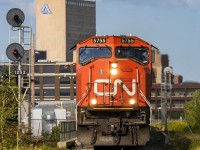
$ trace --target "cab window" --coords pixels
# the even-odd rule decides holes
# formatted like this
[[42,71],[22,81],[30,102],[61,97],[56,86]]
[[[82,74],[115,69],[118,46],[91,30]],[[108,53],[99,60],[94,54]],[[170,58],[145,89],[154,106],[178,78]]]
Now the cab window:
[[123,58],[121,59],[125,58],[136,59],[136,60],[146,64],[147,62],[148,64],[148,48],[142,47],[117,47],[115,52],[116,58]]
[[79,53],[79,62],[80,64],[84,64],[88,62],[90,62],[96,59],[101,58],[107,58],[111,57],[112,53],[110,48],[108,47],[83,47],[85,48],[80,48]]

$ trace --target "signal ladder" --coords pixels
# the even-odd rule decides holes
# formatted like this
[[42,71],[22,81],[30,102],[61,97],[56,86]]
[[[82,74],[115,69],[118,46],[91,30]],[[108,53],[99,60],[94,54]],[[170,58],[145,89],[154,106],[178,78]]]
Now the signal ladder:
[[16,28],[10,27],[9,30],[9,43],[17,43],[21,44],[24,48],[25,49],[25,53],[21,61],[22,65],[21,63],[22,76],[21,83],[22,87],[20,87],[26,90],[22,90],[22,94],[26,94],[25,91],[27,91],[30,87],[31,73],[30,75],[31,69],[31,42],[32,28],[29,26],[22,26],[18,28],[20,29],[18,30],[14,29]]

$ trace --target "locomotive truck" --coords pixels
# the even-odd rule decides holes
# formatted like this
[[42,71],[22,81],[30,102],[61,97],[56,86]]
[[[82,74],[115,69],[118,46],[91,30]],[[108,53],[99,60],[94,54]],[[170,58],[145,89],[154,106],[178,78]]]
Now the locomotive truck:
[[152,45],[145,41],[135,36],[94,36],[80,42],[76,46],[76,66],[77,80],[76,84],[77,116],[77,134],[78,138],[83,145],[127,145],[131,146],[140,145],[144,145],[150,140],[150,102],[149,104],[151,89],[151,82],[152,60],[153,53],[152,50]]

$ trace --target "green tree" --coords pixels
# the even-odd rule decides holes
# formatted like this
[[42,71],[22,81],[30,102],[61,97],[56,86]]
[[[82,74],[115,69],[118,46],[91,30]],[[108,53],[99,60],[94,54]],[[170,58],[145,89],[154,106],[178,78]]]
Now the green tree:
[[18,104],[15,98],[15,95],[17,95],[16,78],[12,75],[9,74],[9,71],[7,67],[5,67],[4,71],[0,73],[1,80],[0,85],[0,136],[0,149],[7,149],[12,147],[16,145],[17,141],[16,143],[17,126],[18,126],[17,119],[17,111]]
[[191,101],[186,102],[185,106],[184,111],[185,118],[190,127],[194,130],[192,131],[195,131],[199,133],[200,133],[200,90],[196,90],[195,93],[194,93],[192,98]]

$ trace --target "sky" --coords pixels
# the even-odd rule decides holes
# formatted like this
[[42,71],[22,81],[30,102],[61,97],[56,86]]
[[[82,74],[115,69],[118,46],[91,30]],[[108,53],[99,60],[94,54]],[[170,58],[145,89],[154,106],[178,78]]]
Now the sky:
[[[182,75],[184,81],[195,81],[200,82],[200,72],[198,59],[200,61],[200,48],[198,45],[200,42],[200,0],[96,0],[96,30],[98,35],[134,35],[152,44],[158,48],[162,54],[169,54],[169,63],[173,68],[173,73]],[[22,25],[31,25],[33,28],[33,32],[35,32],[35,0],[0,0],[0,60],[9,60],[6,56],[6,49],[9,44],[9,26],[6,20],[6,13],[12,8],[19,8],[25,12],[25,21]]]

